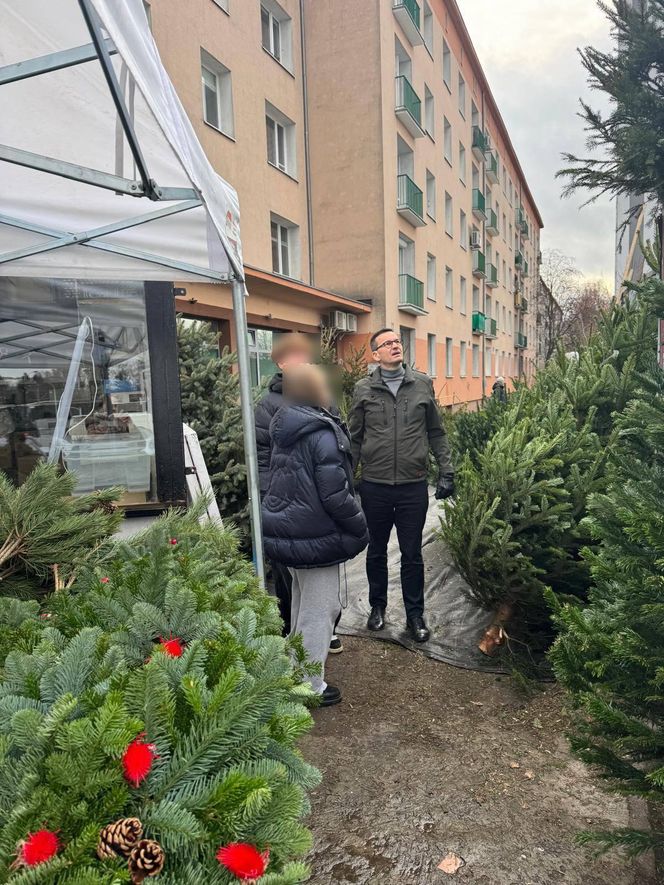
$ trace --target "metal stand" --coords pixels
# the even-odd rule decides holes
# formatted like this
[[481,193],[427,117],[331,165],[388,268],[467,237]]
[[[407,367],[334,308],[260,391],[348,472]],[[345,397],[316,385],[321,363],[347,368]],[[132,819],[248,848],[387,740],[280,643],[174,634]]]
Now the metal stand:
[[235,279],[232,284],[233,314],[236,334],[240,388],[240,395],[243,429],[251,530],[255,567],[261,586],[265,588],[265,571],[262,532],[260,494],[254,416],[253,399],[250,376],[248,341],[248,332],[245,307],[244,285],[242,281]]

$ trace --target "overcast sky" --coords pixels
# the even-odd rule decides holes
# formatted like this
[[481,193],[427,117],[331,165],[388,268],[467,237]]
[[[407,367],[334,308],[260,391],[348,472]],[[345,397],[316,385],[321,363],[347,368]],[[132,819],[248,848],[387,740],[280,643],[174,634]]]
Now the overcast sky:
[[613,286],[615,210],[613,202],[605,198],[580,210],[586,198],[581,192],[571,198],[561,199],[561,180],[554,179],[564,150],[585,157],[585,137],[582,120],[577,116],[579,97],[583,96],[593,106],[606,106],[599,93],[587,89],[585,72],[576,51],[578,46],[592,45],[605,48],[610,45],[608,21],[594,0],[457,0],[543,219],[542,249],[558,248],[575,259],[580,270],[588,277],[603,277]]

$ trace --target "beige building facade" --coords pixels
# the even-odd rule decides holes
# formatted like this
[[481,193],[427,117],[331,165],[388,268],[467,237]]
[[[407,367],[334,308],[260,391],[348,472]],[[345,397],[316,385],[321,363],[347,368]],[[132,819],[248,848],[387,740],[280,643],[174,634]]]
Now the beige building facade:
[[[535,324],[530,311],[537,289],[541,219],[455,1],[449,0],[189,0],[184,16],[182,0],[153,0],[148,9],[159,52],[213,164],[238,190],[249,296],[247,305],[256,378],[272,370],[267,355],[273,333],[291,328],[314,334],[322,323],[340,328],[343,348],[365,344],[371,331],[385,325],[400,331],[409,361],[433,375],[441,403],[450,406],[480,399],[498,377],[530,377],[535,365]],[[217,320],[222,341],[233,346],[229,293],[222,287],[189,284],[177,306],[187,314]]]

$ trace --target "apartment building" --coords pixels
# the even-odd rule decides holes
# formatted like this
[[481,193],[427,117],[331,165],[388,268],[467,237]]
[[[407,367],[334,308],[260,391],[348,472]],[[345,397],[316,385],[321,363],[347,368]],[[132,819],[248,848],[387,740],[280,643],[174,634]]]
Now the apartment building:
[[[372,329],[385,325],[401,332],[408,361],[432,375],[442,404],[451,405],[480,399],[498,375],[530,377],[535,365],[535,324],[528,307],[537,290],[541,219],[455,0],[204,0],[190,0],[184,16],[181,0],[153,0],[149,8],[153,31],[165,64],[214,166],[238,189],[249,296],[247,303],[257,377],[272,369],[267,358],[273,333],[285,328],[314,333],[323,322],[343,329],[342,347],[364,345]],[[190,285],[178,306],[189,314],[219,321],[222,340],[232,344],[228,294],[222,286]]]
[[314,240],[318,275],[330,288],[349,295],[361,291],[373,299],[373,324],[400,329],[409,359],[433,376],[441,402],[448,405],[479,399],[497,377],[529,376],[534,368],[534,322],[528,309],[538,281],[539,239],[542,222],[455,0],[379,0],[358,4],[350,0],[337,0],[332,4],[306,0],[305,36],[308,56],[317,60],[309,73],[310,127]]
[[[241,211],[241,230],[248,294],[247,305],[253,382],[273,373],[269,357],[274,333],[297,331],[319,336],[321,323],[332,320],[354,331],[359,317],[370,313],[371,307],[355,299],[314,286],[307,160],[303,63],[298,0],[157,0],[145,4],[152,31],[163,61],[212,164],[238,191]],[[186,294],[177,299],[177,308],[187,316],[208,319],[217,325],[221,344],[235,347],[230,290],[227,286],[186,283]]]

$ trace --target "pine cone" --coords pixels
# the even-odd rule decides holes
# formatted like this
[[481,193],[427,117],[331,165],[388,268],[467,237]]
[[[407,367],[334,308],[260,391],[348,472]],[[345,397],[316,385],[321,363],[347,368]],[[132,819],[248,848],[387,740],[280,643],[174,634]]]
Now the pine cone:
[[110,859],[117,856],[128,857],[143,833],[143,828],[139,818],[125,818],[108,825],[101,830],[97,847],[97,854],[100,859]]
[[131,881],[136,885],[140,885],[145,878],[157,876],[163,870],[165,859],[165,852],[159,843],[153,840],[142,839],[135,845],[130,854],[128,862],[128,867],[132,877]]

